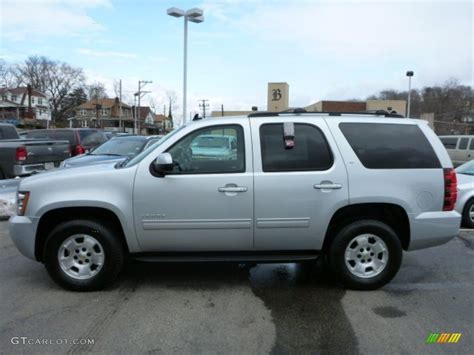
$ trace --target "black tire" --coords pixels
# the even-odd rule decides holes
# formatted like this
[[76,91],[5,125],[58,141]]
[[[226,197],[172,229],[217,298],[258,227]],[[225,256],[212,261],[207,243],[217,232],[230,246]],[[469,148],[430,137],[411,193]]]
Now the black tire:
[[472,199],[468,200],[464,207],[462,215],[462,225],[468,228],[474,228],[474,221],[472,221],[469,215],[470,211],[470,210],[474,205],[474,198],[470,198]]
[[[349,224],[342,228],[333,239],[328,249],[327,255],[330,268],[339,282],[341,282],[347,288],[359,290],[373,290],[381,287],[390,281],[396,274],[401,266],[402,256],[402,248],[400,240],[394,231],[386,224],[376,220],[361,220]],[[354,275],[346,264],[345,257],[346,249],[353,239],[362,234],[372,234],[380,238],[385,244],[388,251],[388,258],[385,267],[379,274],[365,278]]]
[[[43,259],[47,270],[52,279],[63,288],[75,291],[94,291],[103,289],[112,284],[117,278],[123,267],[125,256],[123,245],[115,230],[97,221],[89,220],[72,220],[60,224],[50,233],[45,244],[43,252]],[[100,270],[93,276],[87,279],[78,279],[71,276],[61,269],[58,259],[58,255],[61,245],[66,239],[76,234],[85,234],[91,236],[99,242],[102,248],[104,256],[103,264]]]

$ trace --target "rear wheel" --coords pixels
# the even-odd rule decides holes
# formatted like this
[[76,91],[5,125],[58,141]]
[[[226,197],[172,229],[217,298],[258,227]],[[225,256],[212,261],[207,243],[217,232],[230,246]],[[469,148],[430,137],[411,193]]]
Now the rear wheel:
[[329,265],[339,281],[346,287],[361,290],[370,290],[379,288],[389,282],[399,270],[402,259],[402,249],[400,241],[395,232],[387,224],[374,220],[362,220],[350,224],[341,229],[335,237],[330,246],[328,252]]
[[44,260],[46,268],[52,279],[65,289],[80,291],[90,291],[103,289],[115,281],[123,266],[124,260],[124,249],[114,230],[98,222],[89,220],[72,220],[58,225],[49,235],[44,248]]
[[462,223],[465,227],[470,228],[474,228],[474,198],[473,198],[468,201],[464,207],[462,217]]

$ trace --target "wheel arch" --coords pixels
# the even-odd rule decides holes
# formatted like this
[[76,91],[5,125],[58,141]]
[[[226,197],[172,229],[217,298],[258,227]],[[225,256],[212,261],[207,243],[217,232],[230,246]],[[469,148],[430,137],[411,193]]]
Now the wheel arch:
[[78,219],[86,219],[96,221],[105,225],[115,231],[118,237],[121,241],[123,243],[124,249],[128,253],[130,249],[125,234],[123,226],[119,218],[114,212],[109,209],[101,207],[81,207],[75,206],[73,207],[67,207],[52,209],[43,214],[38,223],[35,240],[35,256],[37,261],[43,261],[43,249],[47,238],[52,229],[60,223]]
[[326,231],[323,243],[323,251],[327,251],[334,237],[343,227],[352,222],[362,219],[374,219],[385,223],[393,229],[399,238],[404,250],[408,250],[410,242],[410,227],[408,215],[404,208],[399,205],[390,203],[359,203],[345,206],[336,211],[333,215]]

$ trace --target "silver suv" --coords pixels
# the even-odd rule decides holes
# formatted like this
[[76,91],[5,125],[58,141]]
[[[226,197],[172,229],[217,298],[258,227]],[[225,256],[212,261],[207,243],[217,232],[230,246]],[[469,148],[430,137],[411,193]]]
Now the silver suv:
[[[402,252],[443,244],[458,234],[461,217],[454,209],[456,198],[456,175],[444,146],[424,121],[386,117],[381,115],[280,113],[200,120],[175,130],[129,161],[81,167],[63,168],[24,179],[19,185],[17,214],[10,219],[10,234],[18,249],[27,257],[44,263],[51,277],[64,288],[75,290],[98,290],[114,282],[128,257],[149,261],[192,261],[213,260],[267,262],[305,261],[323,257],[341,284],[353,289],[375,289],[389,282],[398,271],[402,260]],[[232,147],[209,155],[210,150],[196,149],[204,140],[233,137]]]

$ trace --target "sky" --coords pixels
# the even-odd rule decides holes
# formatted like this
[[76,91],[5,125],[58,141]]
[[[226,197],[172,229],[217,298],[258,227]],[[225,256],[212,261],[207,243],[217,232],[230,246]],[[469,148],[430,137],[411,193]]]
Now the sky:
[[114,81],[122,79],[124,100],[131,102],[139,80],[154,81],[144,89],[152,92],[142,99],[145,104],[152,102],[161,110],[166,101],[166,92],[175,91],[178,97],[177,105],[182,106],[183,56],[183,19],[167,16],[166,9],[170,7],[189,8],[198,7],[204,10],[205,22],[198,24],[188,23],[188,110],[197,112],[199,99],[208,99],[211,109],[218,110],[223,104],[225,110],[249,110],[252,105],[266,110],[267,82],[287,82],[290,87],[290,107],[301,107],[322,100],[363,99],[386,88],[407,90],[406,70],[415,71],[412,83],[414,89],[442,83],[451,78],[457,78],[462,84],[473,85],[473,1],[384,1],[226,0],[169,1],[159,0],[0,0],[0,57],[9,63],[21,62],[30,55],[42,55],[83,68],[89,83],[99,81],[105,83],[110,96],[114,96]]

